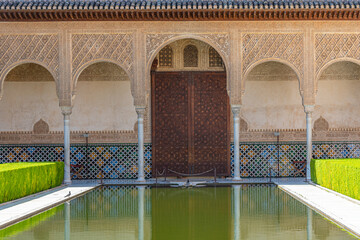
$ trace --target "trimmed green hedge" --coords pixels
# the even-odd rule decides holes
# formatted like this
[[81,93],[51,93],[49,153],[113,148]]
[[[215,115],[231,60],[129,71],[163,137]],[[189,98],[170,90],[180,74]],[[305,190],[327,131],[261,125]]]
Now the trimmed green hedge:
[[41,163],[14,163],[0,164],[0,203],[13,200],[19,198],[42,191],[51,188],[61,185],[63,180],[64,172],[64,163],[60,162],[43,162]]
[[311,178],[313,182],[322,186],[330,189],[358,200],[360,200],[360,159],[313,159],[311,162]]

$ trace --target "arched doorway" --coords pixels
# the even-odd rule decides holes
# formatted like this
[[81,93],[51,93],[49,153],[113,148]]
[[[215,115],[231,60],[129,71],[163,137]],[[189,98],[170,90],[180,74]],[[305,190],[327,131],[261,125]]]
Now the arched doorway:
[[185,39],[174,42],[161,49],[154,61],[151,73],[152,89],[152,135],[153,157],[153,175],[166,169],[171,173],[175,172],[193,174],[207,172],[207,175],[212,175],[215,168],[218,175],[230,175],[230,160],[229,99],[226,88],[226,76],[225,69],[222,59],[215,49],[203,42],[191,39]]

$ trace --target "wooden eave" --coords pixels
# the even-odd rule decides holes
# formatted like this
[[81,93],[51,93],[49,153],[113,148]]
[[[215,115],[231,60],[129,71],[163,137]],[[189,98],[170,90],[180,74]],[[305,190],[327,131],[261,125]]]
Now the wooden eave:
[[57,21],[259,21],[302,20],[359,20],[360,16],[360,9],[281,9],[277,10],[267,9],[268,10],[260,9],[215,9],[197,10],[181,9],[161,10],[155,9],[153,10],[0,10],[0,21],[6,22]]

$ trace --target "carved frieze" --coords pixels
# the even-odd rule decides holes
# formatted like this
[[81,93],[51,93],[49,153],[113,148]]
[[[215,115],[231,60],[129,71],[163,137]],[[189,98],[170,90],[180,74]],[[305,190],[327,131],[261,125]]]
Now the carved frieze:
[[159,47],[165,42],[173,38],[182,36],[186,36],[186,38],[195,38],[201,40],[202,38],[206,42],[210,43],[215,49],[219,51],[221,55],[228,59],[230,54],[230,39],[229,34],[225,33],[211,34],[181,34],[174,33],[170,34],[146,34],[146,57],[148,64],[151,58],[155,52],[159,50]]
[[329,62],[336,59],[341,58],[350,58],[360,60],[360,34],[354,34],[332,33],[315,33],[316,65],[316,74],[318,75],[324,66]]
[[303,78],[304,58],[304,35],[301,33],[245,33],[242,37],[243,59],[243,76],[253,64],[264,59],[279,59],[287,62],[293,65],[301,76],[298,77]]
[[[56,34],[20,34],[16,35],[10,34],[5,35],[0,35],[0,73],[3,78],[4,71],[8,70],[7,68],[14,65],[18,62],[25,61],[40,63],[46,67],[50,71],[54,77],[56,81],[58,80],[59,68],[59,36]],[[0,79],[2,81],[5,79]]]
[[74,77],[83,66],[85,64],[92,61],[97,60],[109,60],[113,61],[121,66],[129,75],[130,80],[134,74],[134,48],[133,44],[134,38],[132,33],[121,33],[117,34],[72,34],[72,72]]

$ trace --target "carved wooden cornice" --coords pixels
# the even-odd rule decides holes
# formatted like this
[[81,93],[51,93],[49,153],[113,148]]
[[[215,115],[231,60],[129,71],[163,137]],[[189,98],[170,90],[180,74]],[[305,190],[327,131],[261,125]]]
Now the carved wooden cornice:
[[12,9],[4,10],[0,10],[0,21],[24,21],[28,22],[35,21],[273,21],[314,20],[360,20],[360,8],[351,8],[349,9],[260,9],[208,9],[204,10],[181,9],[161,10],[157,9],[151,10],[122,9],[66,10],[45,10],[41,9],[21,10]]

